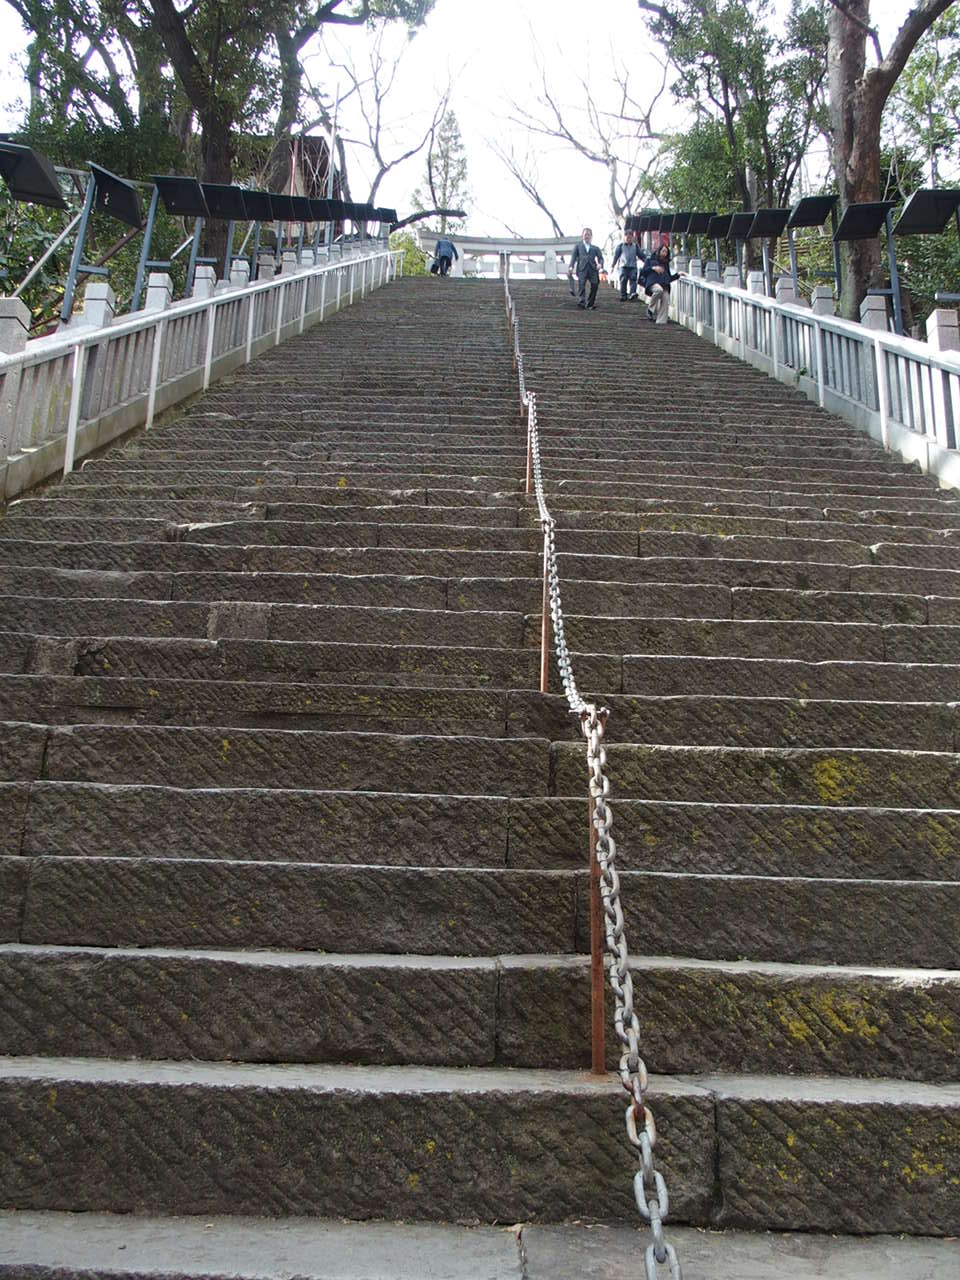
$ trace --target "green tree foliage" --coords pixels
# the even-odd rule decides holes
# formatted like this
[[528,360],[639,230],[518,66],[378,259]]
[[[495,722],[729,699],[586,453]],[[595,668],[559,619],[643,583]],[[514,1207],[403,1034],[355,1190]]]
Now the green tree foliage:
[[424,276],[428,274],[427,265],[427,255],[417,242],[413,234],[409,231],[393,232],[390,237],[390,249],[395,250],[400,250],[404,251],[403,270],[404,276]]
[[794,0],[784,23],[769,0],[640,0],[640,7],[651,14],[650,29],[656,40],[663,46],[678,73],[673,89],[676,99],[689,105],[699,126],[708,121],[710,126],[695,134],[691,147],[708,150],[713,169],[724,153],[714,144],[722,132],[730,184],[742,209],[786,204],[812,137],[826,124],[823,91],[826,68],[826,25],[823,0]]
[[732,207],[738,198],[733,172],[731,153],[724,125],[718,120],[704,116],[687,131],[672,134],[664,141],[644,183],[650,200],[659,200],[663,207],[669,209],[710,210],[724,211]]
[[[466,152],[455,113],[449,109],[443,117],[428,151],[423,185],[414,192],[412,200],[414,210],[467,208],[471,199],[467,182],[467,161]],[[450,219],[445,215],[440,215],[438,229],[439,234],[456,232],[463,224],[463,219]]]
[[891,102],[897,135],[910,139],[922,148],[925,164],[925,177],[928,185],[937,186],[944,176],[956,174],[960,138],[960,11],[953,7],[939,18],[916,46],[897,83]]

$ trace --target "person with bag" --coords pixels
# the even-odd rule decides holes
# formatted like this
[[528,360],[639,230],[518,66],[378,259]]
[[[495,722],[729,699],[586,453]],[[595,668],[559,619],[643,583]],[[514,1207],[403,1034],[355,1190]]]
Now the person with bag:
[[434,257],[441,277],[446,277],[453,260],[459,257],[458,253],[452,241],[443,234],[437,242],[434,252]]
[[638,270],[639,262],[639,250],[634,238],[634,232],[628,229],[624,234],[624,238],[614,252],[611,267],[615,268],[621,262],[620,275],[620,301],[636,301],[637,295]]
[[[600,280],[600,271],[603,267],[603,258],[600,249],[592,243],[592,229],[586,226],[583,230],[581,239],[574,248],[569,261],[568,276],[572,278],[576,272],[579,288],[578,309],[596,309],[596,296]],[[589,298],[586,293],[588,282],[590,287]]]
[[654,323],[665,326],[668,322],[669,299],[671,282],[679,278],[679,274],[670,272],[670,252],[668,244],[662,244],[646,261],[641,278],[645,294],[650,298],[647,309],[647,319]]

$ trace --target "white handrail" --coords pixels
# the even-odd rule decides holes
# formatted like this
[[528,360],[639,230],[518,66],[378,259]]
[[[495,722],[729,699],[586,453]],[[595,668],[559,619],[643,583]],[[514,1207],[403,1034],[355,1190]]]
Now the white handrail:
[[710,280],[682,274],[671,299],[675,320],[723,349],[785,383],[796,386],[820,406],[853,422],[884,446],[937,476],[944,486],[960,487],[960,353],[938,351],[912,338],[876,331],[831,315],[819,315],[803,305],[783,302]]

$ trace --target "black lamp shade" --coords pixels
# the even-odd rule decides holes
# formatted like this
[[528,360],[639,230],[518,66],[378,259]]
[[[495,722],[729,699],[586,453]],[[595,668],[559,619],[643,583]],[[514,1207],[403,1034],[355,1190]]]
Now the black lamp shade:
[[344,217],[350,216],[346,212],[346,204],[341,200],[328,200],[330,219],[334,221],[342,221]]
[[243,189],[242,194],[244,209],[244,218],[249,221],[269,222],[273,220],[273,211],[270,194],[265,192]]
[[56,172],[51,161],[29,147],[10,142],[1,142],[0,147],[0,172],[14,200],[43,205],[48,207],[65,209],[67,205],[61,193]]
[[316,222],[326,222],[330,220],[330,202],[324,199],[311,199],[312,220]]
[[393,208],[382,208],[379,212],[381,216],[381,222],[394,223],[398,220],[397,210]]
[[154,175],[154,182],[158,190],[165,211],[170,215],[190,217],[208,217],[209,213],[200,183],[193,177],[182,176]]
[[754,217],[753,212],[740,212],[732,215],[728,234],[729,238],[736,240],[745,240],[752,224]]
[[707,233],[712,219],[717,216],[713,211],[708,212],[698,211],[690,213],[688,225],[686,229],[688,234],[702,235]]
[[895,207],[895,202],[888,201],[858,203],[849,205],[843,213],[834,238],[838,241],[851,241],[876,237],[885,222],[887,213]]
[[277,221],[296,221],[296,216],[291,196],[277,193],[269,193],[273,219]]
[[833,195],[803,197],[793,206],[787,224],[789,228],[819,227],[824,225],[836,205],[838,197]]
[[730,226],[733,214],[721,214],[712,217],[708,226],[707,231],[712,238],[719,239],[727,238],[730,232]]
[[247,215],[242,189],[238,186],[204,183],[202,187],[211,218],[221,220],[247,220]]
[[774,208],[756,210],[746,238],[751,239],[763,237],[778,237],[783,234],[791,213],[789,209]]
[[132,227],[139,229],[143,223],[138,191],[134,184],[91,162],[88,163],[96,185],[94,203],[99,211]]
[[674,214],[673,229],[674,234],[687,234],[689,231],[689,226],[692,215],[691,211],[682,211]]
[[312,221],[312,202],[309,198],[302,196],[292,196],[291,199],[294,210],[295,220],[302,222],[307,222]]
[[949,220],[960,206],[960,190],[952,189],[919,189],[909,197],[894,228],[894,233],[898,235],[915,234],[939,234],[944,230]]
[[670,213],[661,215],[660,224],[660,231],[666,233],[672,232],[674,228],[675,216],[673,213]]

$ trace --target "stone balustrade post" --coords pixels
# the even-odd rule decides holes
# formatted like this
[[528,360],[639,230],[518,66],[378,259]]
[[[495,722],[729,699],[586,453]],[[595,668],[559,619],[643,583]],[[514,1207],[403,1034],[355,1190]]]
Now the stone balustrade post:
[[113,321],[115,314],[116,295],[107,281],[94,281],[87,285],[84,293],[83,308],[79,315],[75,316],[71,327],[100,328],[109,326]]
[[144,311],[154,311],[167,309],[171,304],[173,296],[173,283],[169,274],[161,272],[150,272],[148,279],[144,307]]
[[939,352],[950,351],[960,351],[960,321],[957,310],[937,307],[926,320],[926,339],[931,348]]
[[751,270],[747,276],[747,289],[752,294],[764,296],[766,291],[764,274],[762,270]]
[[544,262],[544,274],[546,279],[554,280],[558,278],[557,254],[555,249],[549,249],[545,251]]
[[295,250],[283,250],[282,258],[281,273],[285,275],[293,274],[298,268],[297,255]]
[[199,265],[195,271],[192,295],[194,299],[201,300],[213,296],[216,284],[215,268],[211,265]]
[[823,315],[836,315],[836,305],[832,287],[828,285],[818,285],[813,287],[811,298],[811,308],[814,314]]
[[780,276],[775,282],[775,298],[777,302],[793,305],[806,306],[805,300],[797,295],[792,276]]
[[739,288],[740,284],[739,269],[734,265],[728,265],[724,268],[723,275],[723,283],[725,287]]
[[244,259],[235,259],[231,267],[230,278],[230,284],[232,288],[245,287],[249,284],[250,276],[250,263]]
[[23,351],[29,336],[29,327],[32,314],[19,297],[0,298],[0,353],[11,354]]
[[867,295],[860,304],[860,324],[869,329],[884,332],[888,331],[887,306],[886,297],[875,295]]
[[258,267],[257,278],[258,282],[273,279],[276,274],[276,261],[273,253],[268,252],[264,253],[260,253],[258,257]]
[[690,277],[699,279],[703,277],[704,271],[702,259],[695,257],[691,257],[688,264],[687,272]]
[[705,263],[704,270],[704,278],[709,281],[720,282],[720,268],[718,263],[714,259],[710,259]]
[[688,271],[689,258],[685,255],[681,254],[674,257],[673,270],[680,274],[686,274]]

